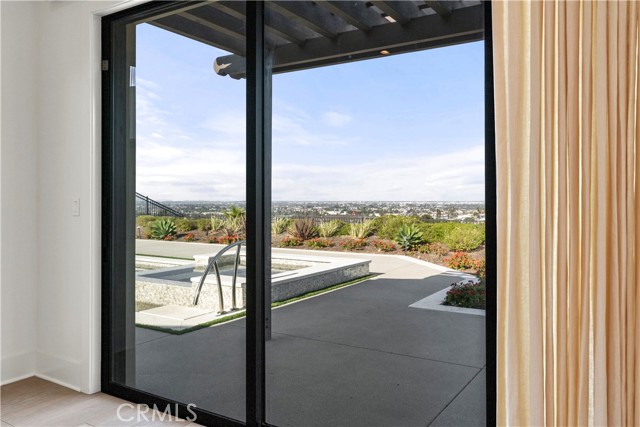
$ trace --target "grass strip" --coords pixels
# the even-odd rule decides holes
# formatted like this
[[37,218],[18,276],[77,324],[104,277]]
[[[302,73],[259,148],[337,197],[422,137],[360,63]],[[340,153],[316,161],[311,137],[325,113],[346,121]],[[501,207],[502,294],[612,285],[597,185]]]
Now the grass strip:
[[376,276],[378,274],[369,274],[369,275],[346,282],[341,283],[330,287],[315,291],[310,292],[305,294],[282,301],[272,303],[272,308],[275,308],[301,300],[309,298],[315,296],[351,285],[356,284],[369,279]]
[[[140,324],[136,323],[136,327],[168,333],[174,335],[181,335],[201,329],[245,317],[247,312],[243,311],[221,318],[215,319],[211,321],[180,330],[177,330],[150,325]],[[335,290],[362,282],[378,275],[376,274],[369,274],[369,275],[319,290],[310,292],[305,294],[282,301],[272,303],[271,307],[276,308],[302,300],[326,293]]]

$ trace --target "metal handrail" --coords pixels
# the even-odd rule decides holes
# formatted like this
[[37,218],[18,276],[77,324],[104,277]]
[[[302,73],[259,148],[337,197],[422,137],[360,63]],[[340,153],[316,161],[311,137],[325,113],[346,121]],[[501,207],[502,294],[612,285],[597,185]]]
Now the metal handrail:
[[[161,212],[165,215],[179,217],[185,217],[185,215],[181,212],[152,199],[145,195],[136,192],[136,198],[141,201],[146,205],[144,210],[146,215],[160,216]],[[150,211],[149,206],[155,209],[151,210]]]
[[242,245],[247,242],[243,240],[244,241],[239,241],[229,244],[215,255],[209,258],[208,264],[198,285],[193,301],[194,306],[198,304],[200,294],[202,290],[206,277],[213,267],[216,275],[218,290],[219,305],[220,309],[218,314],[224,313],[224,305],[219,267],[218,265],[218,261],[230,248],[237,247],[234,264],[234,272],[232,278],[232,308],[236,309],[236,284],[238,268],[240,261],[240,253]]

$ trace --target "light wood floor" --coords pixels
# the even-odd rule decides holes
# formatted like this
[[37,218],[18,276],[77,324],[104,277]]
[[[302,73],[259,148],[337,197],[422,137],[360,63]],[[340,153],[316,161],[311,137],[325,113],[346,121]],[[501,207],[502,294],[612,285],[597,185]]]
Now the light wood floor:
[[[163,421],[158,412],[153,417],[151,411],[140,415],[138,410],[146,409],[128,402],[102,393],[87,395],[38,378],[33,377],[0,387],[1,410],[0,411],[1,427],[31,427],[41,426],[45,427],[64,426],[80,427],[125,426],[169,426],[194,427],[198,424],[176,419],[168,420],[168,415],[165,415]],[[118,408],[125,404],[120,410],[120,418],[118,414]]]

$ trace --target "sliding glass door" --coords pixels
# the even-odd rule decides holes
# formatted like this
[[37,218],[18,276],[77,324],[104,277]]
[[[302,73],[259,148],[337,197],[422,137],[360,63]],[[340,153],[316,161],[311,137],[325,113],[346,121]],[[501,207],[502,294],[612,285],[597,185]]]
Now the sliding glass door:
[[[109,308],[105,306],[109,329],[105,388],[118,394],[159,397],[161,402],[171,402],[170,411],[181,407],[181,415],[192,418],[197,414],[218,414],[220,420],[246,421],[246,327],[244,315],[247,303],[247,223],[256,221],[247,210],[247,188],[246,79],[226,79],[216,73],[215,59],[229,54],[247,56],[246,3],[233,2],[234,10],[221,8],[216,2],[174,4],[117,17],[111,23],[111,57],[104,64],[110,81],[108,96],[112,126],[105,161],[111,179],[106,181],[105,204],[110,215],[105,239],[110,248],[105,254]],[[218,31],[222,23],[229,28],[223,32]],[[162,413],[168,406],[157,404]],[[224,322],[225,328],[213,327]]]
[[[483,271],[493,271],[484,226],[492,199],[485,206],[484,153],[483,47],[485,6],[481,2],[412,1],[408,2],[324,1],[249,2],[224,0],[197,2],[152,2],[103,18],[103,391],[206,425],[463,425],[482,424],[485,418],[485,377],[491,375],[492,358],[486,359],[485,337],[492,333],[480,306],[486,306],[490,319],[495,308],[492,296],[467,311],[441,307],[450,284],[469,280],[469,291],[493,295]],[[466,265],[452,265],[461,256]]]

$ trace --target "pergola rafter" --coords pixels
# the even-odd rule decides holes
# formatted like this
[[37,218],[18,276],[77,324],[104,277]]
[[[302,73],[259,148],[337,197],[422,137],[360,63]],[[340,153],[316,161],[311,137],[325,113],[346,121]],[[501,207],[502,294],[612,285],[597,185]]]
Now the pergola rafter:
[[[476,0],[461,0],[371,1],[355,0],[349,1],[267,1],[265,11],[265,41],[273,59],[273,74],[377,57],[384,55],[413,51],[483,39],[483,8],[481,2]],[[216,58],[216,72],[221,75],[228,75],[234,78],[243,78],[245,74],[245,30],[246,3],[237,1],[226,0],[186,5],[177,15],[160,17],[148,23],[221,49],[231,54]]]

